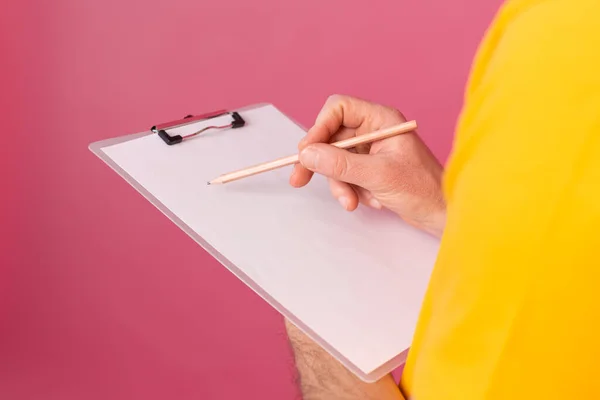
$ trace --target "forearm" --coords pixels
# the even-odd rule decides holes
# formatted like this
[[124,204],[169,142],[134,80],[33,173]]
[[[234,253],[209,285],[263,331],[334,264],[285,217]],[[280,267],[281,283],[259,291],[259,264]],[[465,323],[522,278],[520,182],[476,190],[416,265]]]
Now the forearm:
[[289,339],[294,352],[297,370],[299,375],[299,384],[304,400],[405,400],[391,376],[387,376],[376,383],[365,383],[352,374],[335,359],[288,321],[286,319],[286,327]]

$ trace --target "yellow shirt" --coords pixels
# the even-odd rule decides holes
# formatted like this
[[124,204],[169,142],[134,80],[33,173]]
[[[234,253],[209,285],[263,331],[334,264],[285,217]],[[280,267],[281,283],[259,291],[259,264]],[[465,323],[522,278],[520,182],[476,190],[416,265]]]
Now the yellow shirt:
[[457,129],[457,135],[445,178],[445,191],[448,203],[448,220],[437,263],[428,290],[402,382],[402,389],[416,400],[441,400],[600,399],[600,0],[512,0],[502,8],[480,47],[466,92],[464,108]]

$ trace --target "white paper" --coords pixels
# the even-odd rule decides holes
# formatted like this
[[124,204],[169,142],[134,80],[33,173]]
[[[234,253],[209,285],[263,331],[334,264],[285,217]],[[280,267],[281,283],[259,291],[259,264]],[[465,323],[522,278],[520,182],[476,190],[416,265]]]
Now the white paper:
[[407,349],[411,342],[420,307],[437,253],[439,242],[431,236],[417,231],[389,213],[360,208],[354,213],[345,212],[330,195],[326,180],[318,176],[305,188],[295,189],[288,185],[289,167],[227,184],[209,186],[205,183],[221,174],[295,153],[298,140],[306,133],[273,106],[268,105],[240,113],[247,123],[243,128],[209,132],[174,146],[167,146],[156,134],[102,148],[106,155],[224,257],[250,278],[249,286],[262,289],[264,297],[286,314],[290,313],[316,334],[315,339],[329,348],[336,357],[345,359],[359,369],[363,378]]

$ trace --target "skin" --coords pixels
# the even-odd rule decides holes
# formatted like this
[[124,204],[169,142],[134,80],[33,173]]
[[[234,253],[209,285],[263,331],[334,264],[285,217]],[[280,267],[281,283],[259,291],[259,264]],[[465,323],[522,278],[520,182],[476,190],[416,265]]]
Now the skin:
[[333,147],[327,143],[363,134],[405,122],[404,116],[397,110],[352,97],[336,95],[328,99],[318,116],[314,125],[299,144],[300,164],[296,165],[290,179],[290,184],[295,187],[301,187],[309,183],[314,172],[328,177],[332,194],[346,210],[353,211],[361,204],[379,209],[384,207],[394,212],[408,223],[439,237],[445,224],[445,204],[441,187],[443,167],[415,132],[408,133],[363,146],[351,152]]
[[[354,211],[361,205],[378,209],[387,208],[395,213],[406,222],[435,236],[441,237],[445,226],[446,208],[442,191],[443,167],[415,132],[404,134],[360,147],[351,152],[333,147],[328,143],[367,133],[407,121],[401,113],[392,108],[347,96],[334,95],[328,99],[319,114],[314,125],[299,143],[300,164],[296,165],[290,179],[290,185],[299,188],[307,185],[315,172],[328,177],[331,193],[345,210]],[[390,375],[375,383],[362,382],[293,325],[286,321],[286,329],[294,352],[303,400],[370,400],[398,400],[405,399]]]

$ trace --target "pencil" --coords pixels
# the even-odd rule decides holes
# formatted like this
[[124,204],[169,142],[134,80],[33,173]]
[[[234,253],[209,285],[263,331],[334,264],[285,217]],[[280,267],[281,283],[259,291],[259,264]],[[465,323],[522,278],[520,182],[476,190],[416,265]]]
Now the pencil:
[[[208,182],[209,185],[226,183],[252,176],[286,166],[295,164],[299,162],[299,155],[295,154],[264,163],[221,175],[213,180]],[[417,128],[417,124],[415,120],[382,129],[366,134],[339,141],[331,144],[336,147],[343,149],[350,149],[362,144],[365,144],[413,131]]]

